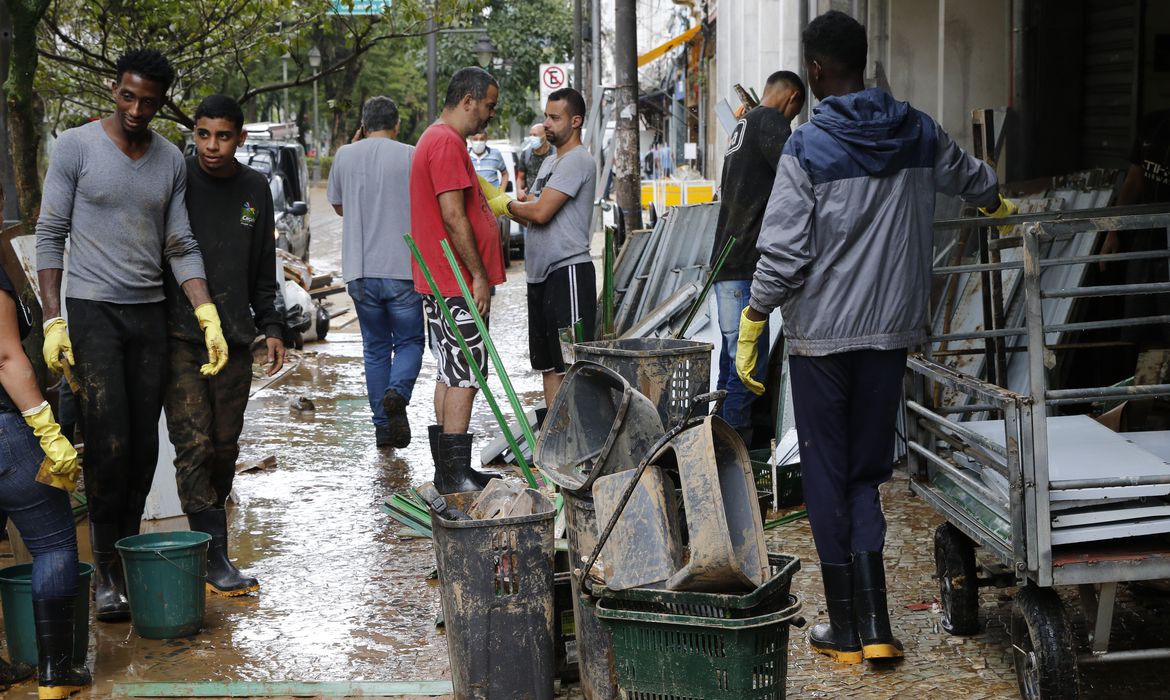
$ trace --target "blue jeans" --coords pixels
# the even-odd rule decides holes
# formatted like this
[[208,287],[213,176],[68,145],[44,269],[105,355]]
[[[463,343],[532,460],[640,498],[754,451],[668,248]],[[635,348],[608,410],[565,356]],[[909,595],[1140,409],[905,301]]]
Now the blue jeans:
[[35,475],[44,456],[37,439],[20,414],[13,412],[0,412],[0,508],[13,520],[33,558],[31,586],[33,598],[37,600],[70,597],[77,594],[78,560],[75,525],[68,495],[63,491],[35,481]]
[[354,302],[363,341],[364,361],[368,397],[375,426],[386,426],[388,422],[381,401],[387,390],[392,389],[409,402],[421,365],[424,346],[424,324],[421,297],[415,290],[412,280],[372,278],[359,278],[348,283],[347,290]]
[[[750,299],[751,280],[730,280],[716,282],[713,287],[718,309],[718,321],[722,339],[717,388],[728,391],[720,414],[746,441],[750,441],[752,406],[757,397],[743,385],[735,369],[735,359],[740,319],[743,309],[747,307]],[[757,342],[758,356],[755,378],[762,383],[766,373],[768,356],[768,333],[766,327]]]

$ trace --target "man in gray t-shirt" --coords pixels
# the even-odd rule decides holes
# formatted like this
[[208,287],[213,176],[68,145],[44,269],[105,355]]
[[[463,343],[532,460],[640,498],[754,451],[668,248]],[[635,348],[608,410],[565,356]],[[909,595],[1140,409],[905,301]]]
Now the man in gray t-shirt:
[[[194,310],[210,359],[200,370],[205,377],[217,374],[227,362],[228,347],[206,281],[202,255],[190,228],[185,201],[187,167],[180,151],[148,127],[175,76],[166,57],[154,49],[128,50],[116,61],[112,94],[115,104],[113,115],[63,132],[51,156],[36,228],[38,277],[45,320],[44,357],[49,370],[62,371],[71,367],[79,385],[78,396],[86,446],[83,468],[89,508],[97,619],[104,622],[128,619],[129,609],[115,540],[138,533],[158,457],[158,426],[162,408],[168,346],[163,269],[168,266]],[[62,315],[61,296],[66,238],[71,241],[66,300],[68,324]]]
[[525,246],[525,260],[527,277],[530,356],[533,368],[542,372],[546,405],[550,407],[563,380],[565,365],[560,350],[559,330],[580,321],[583,332],[579,340],[593,340],[596,314],[596,289],[595,272],[590,253],[591,223],[595,190],[595,161],[581,142],[580,134],[585,116],[585,101],[576,90],[566,88],[552,93],[546,106],[544,126],[549,142],[556,147],[556,154],[545,160],[532,187],[541,193],[537,199],[525,202],[511,201],[507,210],[516,219],[529,225]]
[[363,342],[367,390],[375,431],[376,446],[406,448],[411,438],[406,412],[420,368],[424,343],[421,298],[413,286],[410,255],[403,237],[410,229],[410,199],[409,178],[414,148],[396,141],[399,124],[398,108],[389,97],[378,96],[368,99],[362,109],[362,126],[356,141],[338,150],[329,176],[327,196],[337,213],[343,216],[343,277],[358,316]]

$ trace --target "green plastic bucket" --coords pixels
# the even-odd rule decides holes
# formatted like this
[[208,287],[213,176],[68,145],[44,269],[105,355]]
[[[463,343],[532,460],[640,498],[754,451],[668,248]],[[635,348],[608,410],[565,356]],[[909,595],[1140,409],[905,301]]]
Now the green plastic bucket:
[[[10,660],[36,667],[38,660],[35,633],[31,586],[32,564],[19,564],[0,569],[0,598],[3,610],[5,635]],[[87,657],[89,637],[89,595],[90,581],[94,568],[91,564],[79,561],[78,582],[78,593],[75,604],[75,641],[73,659],[74,665],[84,665]]]
[[177,531],[135,535],[118,540],[115,545],[122,558],[133,626],[140,636],[150,639],[168,639],[193,635],[201,629],[205,606],[206,560],[210,535],[202,532]]

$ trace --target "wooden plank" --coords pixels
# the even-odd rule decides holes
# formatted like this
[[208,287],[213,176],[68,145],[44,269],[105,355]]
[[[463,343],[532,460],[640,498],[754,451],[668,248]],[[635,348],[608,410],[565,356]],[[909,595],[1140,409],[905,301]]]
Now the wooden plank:
[[294,681],[272,682],[224,681],[170,682],[145,682],[115,683],[113,687],[113,697],[133,698],[202,697],[230,697],[234,698],[255,697],[333,697],[337,698],[370,697],[439,696],[454,693],[450,680],[425,680],[421,681],[380,682],[306,682]]

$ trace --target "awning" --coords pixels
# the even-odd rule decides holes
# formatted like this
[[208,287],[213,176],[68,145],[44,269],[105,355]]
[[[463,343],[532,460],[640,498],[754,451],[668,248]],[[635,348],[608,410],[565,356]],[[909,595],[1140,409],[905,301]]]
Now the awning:
[[701,29],[701,25],[696,25],[682,34],[669,40],[645,53],[638,56],[637,65],[641,67],[655,60],[674,48],[688,42],[697,36]]

